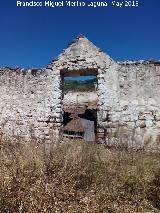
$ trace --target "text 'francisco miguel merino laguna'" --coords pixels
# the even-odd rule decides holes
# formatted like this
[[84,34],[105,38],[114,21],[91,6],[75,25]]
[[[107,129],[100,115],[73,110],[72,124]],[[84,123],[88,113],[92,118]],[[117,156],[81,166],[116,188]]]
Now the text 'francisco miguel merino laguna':
[[[52,8],[57,7],[107,7],[109,3],[106,1],[85,1],[87,2],[81,1],[47,1],[47,0],[43,2],[41,1],[17,1],[17,7],[54,7]],[[138,1],[116,1],[114,0],[109,2],[112,6],[123,7],[121,6],[128,7],[137,7],[138,5]]]
[[[95,6],[97,2],[91,2],[87,1],[89,2],[77,1],[46,1],[42,2],[32,1],[29,2],[17,1],[17,6],[20,7],[79,7],[92,6],[90,5],[95,4]],[[105,2],[98,2],[102,5],[100,6],[107,6],[107,3]]]

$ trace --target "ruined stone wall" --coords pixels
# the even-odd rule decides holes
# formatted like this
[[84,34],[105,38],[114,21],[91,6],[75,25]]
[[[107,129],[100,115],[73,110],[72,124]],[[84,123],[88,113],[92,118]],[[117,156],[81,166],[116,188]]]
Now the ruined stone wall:
[[0,98],[0,129],[1,139],[6,139],[17,140],[22,139],[21,141],[37,140],[41,140],[46,139],[50,141],[55,141],[59,134],[59,130],[61,126],[62,118],[61,94],[60,83],[60,75],[55,74],[52,70],[42,69],[36,70],[12,69],[7,68],[3,69],[0,69],[0,89],[1,93]]
[[18,140],[21,139],[28,140],[47,140],[50,142],[54,142],[60,138],[61,130],[63,126],[63,118],[64,100],[62,84],[64,76],[82,76],[92,75],[97,76],[97,141],[111,145],[123,146],[140,148],[144,147],[160,148],[160,62],[150,61],[136,61],[116,62],[98,48],[83,36],[79,36],[75,41],[68,46],[57,58],[52,60],[46,68],[37,70],[35,69],[28,70],[20,69],[0,69],[0,89],[1,93],[0,100],[0,133],[2,139],[6,138]]
[[156,63],[140,61],[138,62],[127,62],[114,64],[105,74],[103,80],[103,84],[102,85],[105,92],[104,97],[104,103],[102,103],[101,117],[100,126],[104,126],[105,137],[105,141],[111,145],[116,143],[118,145],[123,145],[138,147],[155,147],[155,148],[160,146],[160,93],[159,95],[160,87],[160,65]]

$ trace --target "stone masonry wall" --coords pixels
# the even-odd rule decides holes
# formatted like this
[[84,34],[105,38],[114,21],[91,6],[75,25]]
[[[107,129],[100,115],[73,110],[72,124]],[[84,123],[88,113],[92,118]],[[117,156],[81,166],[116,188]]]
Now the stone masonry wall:
[[126,147],[160,149],[160,62],[150,61],[136,61],[116,62],[98,48],[83,36],[80,36],[72,43],[55,59],[50,62],[46,69],[20,69],[0,68],[0,89],[1,93],[0,100],[0,133],[1,139],[6,139],[16,140],[23,139],[24,141],[35,140],[44,140],[53,143],[61,139],[61,134],[63,126],[63,91],[62,84],[64,76],[83,76],[92,75],[97,76],[98,83],[97,84],[97,141],[101,143],[105,143],[110,146],[128,146]]
[[[105,135],[105,140],[107,144],[112,145],[123,145],[131,147],[151,147],[157,149],[157,147],[160,147],[160,93],[159,95],[160,87],[160,64],[152,62],[146,61],[141,61],[137,62],[130,62],[118,63],[111,67],[109,74],[108,72],[105,73],[103,85],[105,89],[104,101],[100,125],[104,127]],[[109,96],[108,91],[112,91],[111,97]]]
[[55,75],[52,71],[44,69],[40,69],[38,70],[34,69],[30,70],[18,69],[13,69],[6,68],[0,70],[0,89],[1,93],[0,100],[0,127],[1,139],[6,139],[17,140],[21,139],[25,141],[34,140],[41,140],[46,139],[50,141],[55,141],[58,136],[59,138],[59,130],[61,126],[62,118],[61,100],[60,77],[59,75]]

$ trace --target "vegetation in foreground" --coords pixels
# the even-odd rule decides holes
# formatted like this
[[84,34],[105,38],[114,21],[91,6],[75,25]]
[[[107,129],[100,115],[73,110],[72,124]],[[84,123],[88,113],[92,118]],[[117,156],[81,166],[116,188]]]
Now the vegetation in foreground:
[[1,145],[0,166],[0,212],[7,213],[20,212],[39,213],[43,212],[64,213],[124,213],[144,212],[148,213],[155,212],[160,212],[160,155],[155,153],[133,152],[122,150],[106,150],[103,146],[95,144],[88,144],[84,142],[77,141],[73,141],[62,144],[58,147],[52,149],[50,156],[46,156],[42,145],[29,144],[21,145],[14,145],[7,143]]

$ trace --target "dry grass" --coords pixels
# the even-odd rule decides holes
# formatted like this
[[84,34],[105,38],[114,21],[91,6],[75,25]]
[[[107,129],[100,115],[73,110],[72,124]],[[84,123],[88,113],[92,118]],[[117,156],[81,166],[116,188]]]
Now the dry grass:
[[72,141],[53,149],[49,157],[45,155],[43,147],[31,144],[21,145],[13,145],[9,143],[1,145],[0,166],[0,212],[7,213],[27,213],[25,212],[34,213],[49,212],[58,213],[125,213],[144,212],[148,213],[155,212],[160,212],[160,155],[155,153],[132,152],[113,150],[106,150],[103,146],[94,144],[88,144],[84,142],[76,141]]

